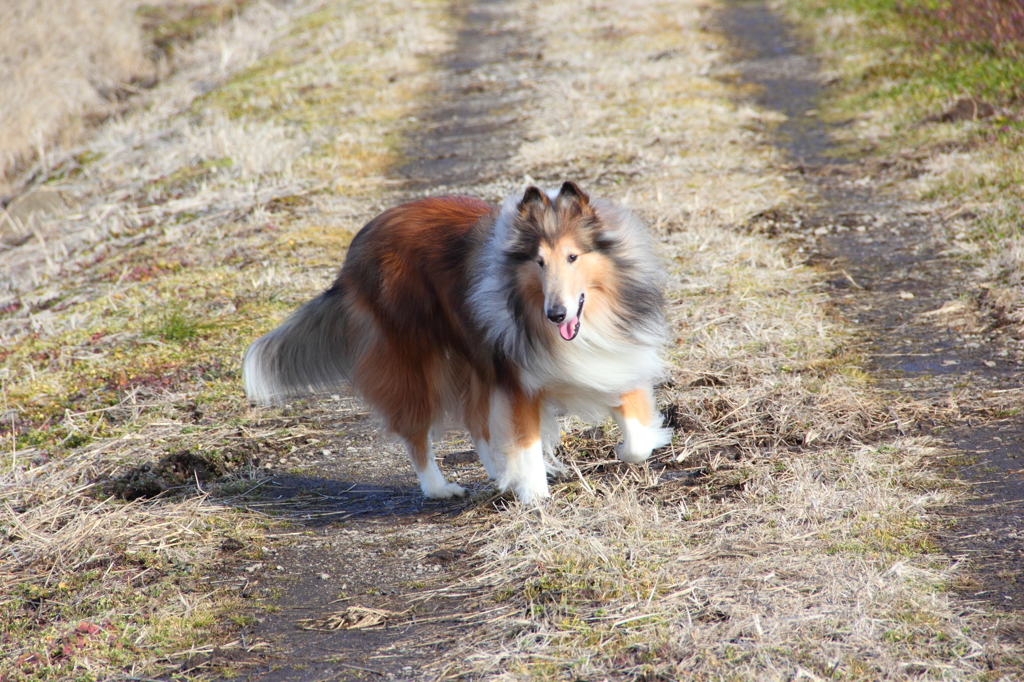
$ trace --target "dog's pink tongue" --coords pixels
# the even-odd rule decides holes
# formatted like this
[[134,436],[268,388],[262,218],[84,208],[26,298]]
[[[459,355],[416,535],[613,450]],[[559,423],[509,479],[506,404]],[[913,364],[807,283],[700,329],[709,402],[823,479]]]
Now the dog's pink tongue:
[[579,322],[579,318],[574,316],[571,320],[559,325],[559,330],[563,339],[568,340],[572,340],[576,335]]

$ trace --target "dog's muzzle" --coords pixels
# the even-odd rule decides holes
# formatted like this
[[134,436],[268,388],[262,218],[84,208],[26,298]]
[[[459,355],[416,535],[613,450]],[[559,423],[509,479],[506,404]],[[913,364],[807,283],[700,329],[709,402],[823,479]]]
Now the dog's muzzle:
[[566,321],[566,311],[563,305],[554,306],[547,311],[547,316],[549,320],[559,325],[559,331],[562,338],[568,341],[573,340],[578,334],[580,327],[580,321],[585,299],[585,295],[581,293],[577,313],[570,319]]

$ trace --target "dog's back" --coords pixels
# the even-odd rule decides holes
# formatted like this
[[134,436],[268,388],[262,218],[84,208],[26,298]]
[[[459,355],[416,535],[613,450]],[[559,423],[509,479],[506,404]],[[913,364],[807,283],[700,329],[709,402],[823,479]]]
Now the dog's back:
[[480,353],[465,302],[469,263],[486,233],[491,205],[468,197],[427,198],[387,210],[368,223],[353,239],[343,268],[331,287],[291,315],[280,327],[256,341],[247,352],[242,372],[249,398],[260,404],[276,404],[287,398],[331,391],[347,380],[353,384],[394,429],[400,422],[426,423],[445,388],[440,380],[446,358],[471,358]]

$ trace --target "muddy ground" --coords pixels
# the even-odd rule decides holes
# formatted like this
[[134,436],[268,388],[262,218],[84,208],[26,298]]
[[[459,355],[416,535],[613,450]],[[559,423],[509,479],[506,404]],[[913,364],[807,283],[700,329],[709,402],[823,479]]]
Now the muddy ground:
[[[906,413],[931,415],[901,424],[905,433],[934,435],[948,446],[950,475],[968,478],[977,492],[970,505],[947,510],[949,525],[937,539],[946,551],[971,563],[975,579],[958,586],[966,600],[982,600],[1001,609],[1024,609],[1024,583],[1015,569],[1024,550],[1021,422],[999,418],[999,392],[1021,386],[1022,345],[960,298],[966,289],[967,269],[947,249],[955,224],[872,187],[881,176],[906,170],[833,156],[828,127],[812,114],[823,91],[814,62],[761,2],[734,2],[717,17],[718,26],[740,49],[721,73],[761,87],[758,104],[784,112],[788,120],[776,129],[777,143],[790,154],[790,171],[814,198],[789,212],[756,217],[749,227],[774,233],[821,270],[837,313],[861,327],[859,350],[880,391],[887,393],[897,415],[902,404],[921,406]],[[451,544],[462,514],[487,514],[496,503],[466,439],[453,432],[439,448],[448,475],[473,493],[467,501],[424,502],[401,445],[381,440],[371,420],[352,398],[339,395],[334,401],[293,407],[283,418],[317,431],[332,427],[337,435],[300,460],[268,462],[276,476],[262,488],[266,496],[251,508],[290,517],[306,537],[256,564],[240,564],[225,578],[272,605],[243,636],[249,644],[260,643],[240,664],[247,680],[410,679],[486,615],[466,613],[452,578],[465,572],[473,559],[471,549]],[[406,150],[408,162],[394,173],[409,197],[443,188],[465,188],[497,181],[519,134],[515,112],[529,91],[520,82],[543,65],[543,51],[495,1],[462,4],[457,11],[465,24],[434,100],[417,116],[421,130]],[[335,629],[341,617],[357,617],[351,606],[417,615],[398,626],[373,629]],[[184,670],[211,662],[189,661]]]

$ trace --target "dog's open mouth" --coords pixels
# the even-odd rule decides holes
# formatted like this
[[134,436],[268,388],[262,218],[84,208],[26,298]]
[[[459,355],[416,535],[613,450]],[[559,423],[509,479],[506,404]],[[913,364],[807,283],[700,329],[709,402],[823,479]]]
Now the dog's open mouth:
[[584,304],[585,295],[581,294],[579,301],[579,305],[577,313],[570,319],[559,325],[559,329],[561,337],[568,341],[573,340],[578,334],[580,326],[580,318]]

